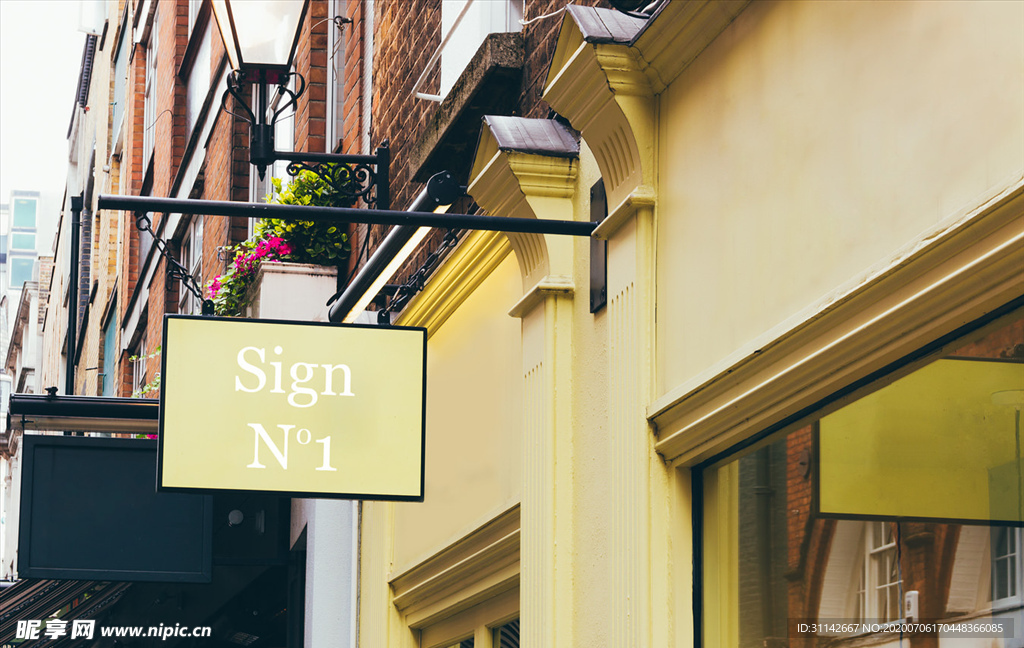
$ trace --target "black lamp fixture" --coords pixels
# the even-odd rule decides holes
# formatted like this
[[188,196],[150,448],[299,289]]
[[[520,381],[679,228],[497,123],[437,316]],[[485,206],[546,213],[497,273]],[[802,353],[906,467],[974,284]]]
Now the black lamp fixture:
[[[313,171],[332,187],[340,206],[349,206],[359,198],[371,207],[390,209],[388,166],[391,154],[385,141],[372,155],[346,155],[275,150],[274,126],[281,117],[297,107],[298,100],[306,88],[306,80],[291,68],[303,24],[307,17],[309,0],[213,0],[212,7],[232,70],[229,75],[224,100],[231,94],[244,114],[231,113],[250,123],[250,161],[257,169],[261,180],[265,177],[266,167],[280,160],[288,161],[287,173],[293,177],[303,170]],[[338,16],[332,21],[339,29],[351,20]],[[245,93],[245,84],[253,84],[251,108]]]
[[[237,116],[249,122],[251,131],[250,162],[256,166],[262,180],[267,166],[276,160],[274,148],[274,124],[285,111],[295,107],[298,97],[305,91],[305,80],[290,69],[297,45],[301,26],[307,12],[308,0],[262,0],[258,2],[247,1],[213,0],[212,7],[232,69],[229,75],[227,92],[237,99],[245,114]],[[253,108],[249,107],[242,91],[246,82],[254,84]],[[270,91],[275,85],[279,94],[289,99],[279,106],[271,106]],[[295,76],[299,87],[294,91],[288,88],[289,82]]]
[[[332,186],[341,206],[350,205],[359,200],[379,209],[389,209],[388,171],[391,155],[386,142],[380,145],[373,156],[346,156],[323,153],[292,153],[274,149],[273,126],[280,118],[297,107],[299,98],[306,89],[306,80],[291,68],[310,0],[213,0],[213,9],[231,68],[224,97],[234,96],[245,114],[231,114],[250,123],[249,159],[263,180],[267,167],[280,160],[288,161],[288,174],[293,177],[303,170],[313,171]],[[352,20],[338,16],[332,20],[338,29]],[[245,93],[245,84],[253,84],[252,108]]]

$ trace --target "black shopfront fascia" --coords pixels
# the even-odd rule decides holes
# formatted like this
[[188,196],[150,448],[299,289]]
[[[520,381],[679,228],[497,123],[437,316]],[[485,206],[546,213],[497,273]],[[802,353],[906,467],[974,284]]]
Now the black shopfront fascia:
[[32,430],[155,433],[160,403],[140,399],[12,394],[8,429],[22,432],[22,492],[19,537],[19,575],[24,578],[197,583],[210,582],[213,565],[260,566],[287,564],[290,520],[290,498],[229,491],[213,495],[156,492],[157,442],[151,439],[44,435],[27,433]]

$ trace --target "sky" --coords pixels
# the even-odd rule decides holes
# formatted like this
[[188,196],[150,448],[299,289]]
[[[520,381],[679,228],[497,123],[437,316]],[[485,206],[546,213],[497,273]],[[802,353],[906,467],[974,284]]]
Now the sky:
[[[67,134],[75,101],[85,34],[79,31],[79,0],[0,0],[0,203],[8,203],[11,190],[37,190],[51,197],[48,201],[58,209],[63,196],[67,170]],[[51,242],[40,236],[40,248],[49,248]],[[57,214],[51,214],[54,226]],[[47,229],[41,221],[41,231]]]

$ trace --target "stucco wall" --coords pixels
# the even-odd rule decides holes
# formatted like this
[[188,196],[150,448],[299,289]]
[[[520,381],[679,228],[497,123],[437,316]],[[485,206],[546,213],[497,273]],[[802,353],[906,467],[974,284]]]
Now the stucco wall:
[[882,268],[924,236],[1022,177],[1024,162],[1024,4],[1008,2],[754,3],[661,95],[658,239],[658,394],[701,379],[758,348]]
[[506,314],[522,295],[520,274],[514,256],[509,255],[428,341],[427,368],[427,426],[425,502],[395,505],[395,573],[401,572],[491,519],[494,515],[520,500],[522,455],[521,445],[523,400],[520,321]]

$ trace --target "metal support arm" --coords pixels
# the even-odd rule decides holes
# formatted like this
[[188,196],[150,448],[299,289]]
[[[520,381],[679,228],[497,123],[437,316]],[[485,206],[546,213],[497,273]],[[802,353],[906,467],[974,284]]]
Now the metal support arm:
[[510,232],[581,236],[591,236],[597,224],[591,222],[486,216],[479,215],[349,208],[342,208],[201,200],[161,198],[138,196],[101,195],[98,199],[98,208],[142,212],[154,211],[167,213],[198,214],[209,216],[238,216],[252,218],[268,218],[339,223],[356,223],[419,226]]

